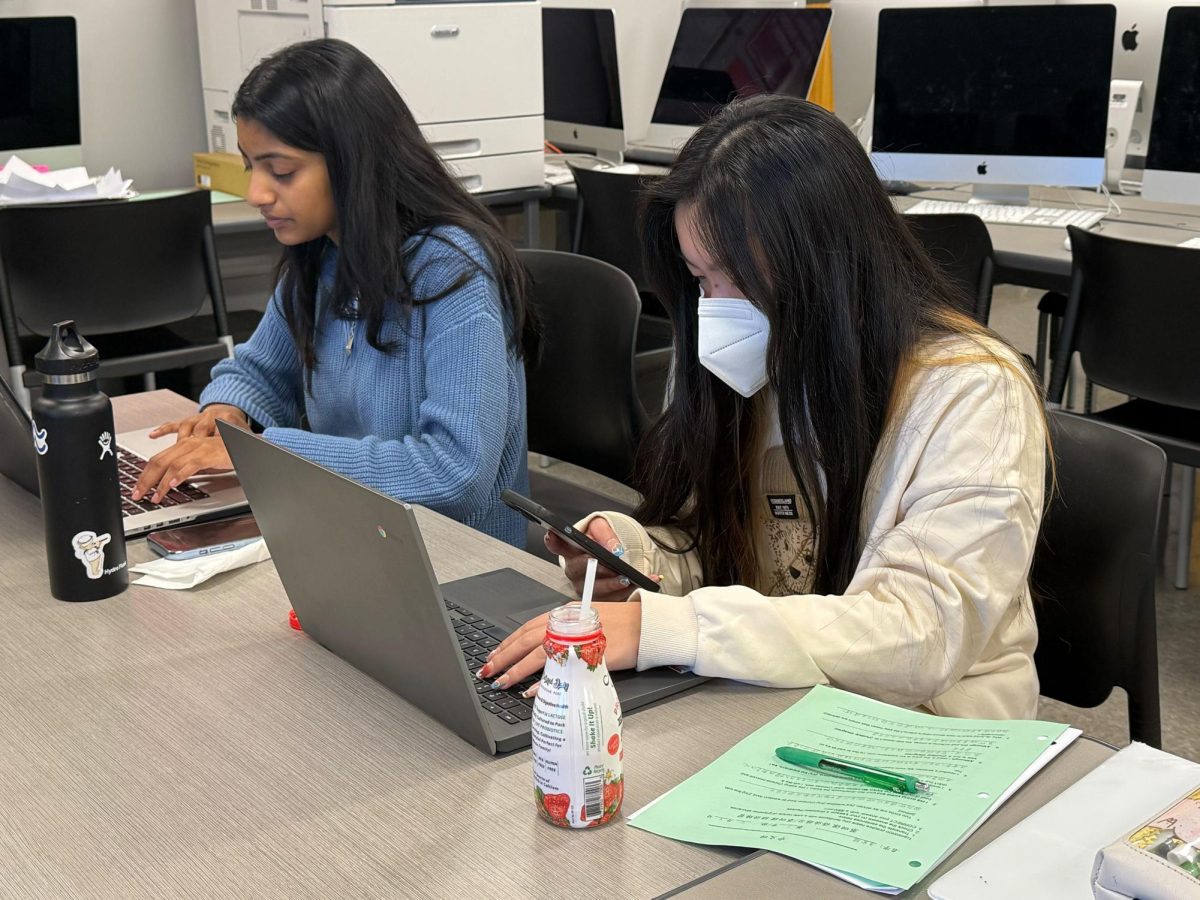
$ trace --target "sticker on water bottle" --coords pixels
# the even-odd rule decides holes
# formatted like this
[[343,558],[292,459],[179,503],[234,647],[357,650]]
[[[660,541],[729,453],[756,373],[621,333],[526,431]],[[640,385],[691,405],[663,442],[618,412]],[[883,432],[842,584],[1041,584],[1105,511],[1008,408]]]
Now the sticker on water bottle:
[[[105,548],[111,540],[110,533],[98,534],[93,531],[81,531],[72,538],[72,545],[76,558],[80,560],[86,571],[88,579],[95,580],[101,578],[106,572],[104,568]],[[121,565],[111,571],[117,571]]]
[[35,450],[39,456],[43,456],[48,452],[47,433],[46,429],[38,429],[36,422],[32,422],[32,431]]
[[99,460],[103,460],[106,455],[111,456],[113,455],[111,447],[112,437],[111,432],[105,431],[99,436],[98,441],[100,452]]

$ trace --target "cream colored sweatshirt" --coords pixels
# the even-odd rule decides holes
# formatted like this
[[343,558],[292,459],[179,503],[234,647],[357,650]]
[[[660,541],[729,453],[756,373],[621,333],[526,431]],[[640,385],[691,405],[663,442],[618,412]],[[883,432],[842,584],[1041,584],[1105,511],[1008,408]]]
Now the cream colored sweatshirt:
[[[763,459],[755,528],[762,592],[743,586],[705,587],[697,553],[675,554],[658,547],[654,534],[673,546],[685,546],[681,535],[644,527],[626,515],[603,512],[626,549],[625,559],[644,572],[663,575],[662,593],[638,592],[642,613],[638,669],[679,664],[700,674],[777,687],[802,687],[826,683],[895,704],[957,717],[1025,718],[1036,716],[1038,681],[1032,657],[1036,642],[1036,625],[1027,588],[1043,504],[1045,471],[1044,421],[1039,402],[1023,377],[993,362],[973,361],[917,367],[897,405],[868,475],[862,519],[862,554],[855,574],[843,595],[809,594],[813,537],[777,432]],[[955,352],[944,343],[939,359]]]

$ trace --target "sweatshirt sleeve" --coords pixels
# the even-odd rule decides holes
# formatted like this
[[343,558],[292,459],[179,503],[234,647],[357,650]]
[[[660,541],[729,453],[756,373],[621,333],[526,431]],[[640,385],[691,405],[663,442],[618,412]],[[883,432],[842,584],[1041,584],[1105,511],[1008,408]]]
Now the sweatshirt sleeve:
[[[508,340],[498,287],[491,277],[462,256],[457,247],[433,237],[413,256],[413,290],[415,298],[434,297],[466,275],[466,281],[450,294],[416,308],[425,318],[424,356],[425,394],[419,406],[417,429],[400,439],[322,435],[293,428],[266,428],[264,438],[376,490],[412,503],[428,506],[458,520],[486,505],[496,481],[503,453],[509,401]],[[481,258],[482,251],[472,240],[469,247],[472,257]]]
[[958,682],[975,662],[1010,606],[1023,599],[1039,526],[1044,492],[1044,423],[1037,400],[1013,373],[992,364],[942,366],[924,378],[923,397],[914,402],[896,434],[897,453],[916,453],[895,523],[871,531],[856,572],[843,595],[765,596],[747,587],[701,587],[676,596],[641,592],[642,622],[638,669],[667,664],[686,666],[701,674],[778,687],[801,687],[827,683],[907,707],[926,703]]
[[304,407],[301,393],[303,382],[300,358],[282,312],[278,288],[268,303],[264,316],[248,341],[236,347],[232,358],[220,361],[212,370],[212,381],[201,393],[200,408],[215,404],[229,404],[242,410],[253,420],[266,427],[297,427]]
[[[661,576],[661,590],[675,595],[701,587],[703,575],[699,557],[695,550],[677,552],[666,548],[681,550],[689,545],[689,538],[681,529],[660,527],[647,529],[629,515],[611,511],[595,512],[576,523],[576,528],[584,533],[592,521],[599,517],[606,520],[621,543],[623,561],[644,574]],[[560,556],[560,565],[565,566],[565,562]]]

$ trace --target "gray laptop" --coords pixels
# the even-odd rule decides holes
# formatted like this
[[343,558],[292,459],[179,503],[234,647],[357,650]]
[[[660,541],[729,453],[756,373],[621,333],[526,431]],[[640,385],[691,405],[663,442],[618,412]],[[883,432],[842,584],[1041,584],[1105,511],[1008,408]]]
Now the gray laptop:
[[[527,620],[571,599],[513,570],[505,569],[438,585],[412,508],[222,421],[217,425],[238,471],[288,597],[306,634],[490,755],[529,746],[532,703],[519,695],[534,679],[498,692],[474,677],[490,649]],[[662,669],[613,675],[624,713],[693,687],[705,680],[689,673]]]
[[[156,453],[172,445],[174,438],[150,439],[150,428],[138,431],[122,432],[116,435],[118,467],[121,485],[123,522],[126,537],[131,537],[164,527],[226,515],[246,508],[246,498],[236,478],[232,475],[206,476],[184,483],[164,497],[162,504],[152,504],[147,497],[135,502],[130,494],[146,461]],[[7,382],[0,378],[0,473],[37,497],[39,491],[33,422],[18,401]]]

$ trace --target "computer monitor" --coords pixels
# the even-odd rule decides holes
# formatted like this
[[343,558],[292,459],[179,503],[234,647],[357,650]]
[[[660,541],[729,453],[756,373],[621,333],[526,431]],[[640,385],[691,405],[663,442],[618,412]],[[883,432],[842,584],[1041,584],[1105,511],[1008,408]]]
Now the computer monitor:
[[30,163],[60,168],[82,165],[82,157],[76,20],[72,17],[0,17],[0,166],[13,153]]
[[978,197],[1006,202],[1028,202],[1028,185],[1097,186],[1103,182],[1115,12],[1112,5],[1021,6],[883,10],[879,17],[871,156],[881,178],[920,181],[974,181]]
[[826,39],[832,15],[831,9],[704,8],[684,8],[644,143],[652,146],[679,148],[697,128],[734,98],[768,93],[807,98],[820,54]]
[[[1112,79],[1141,82],[1142,87],[1127,142],[1126,153],[1134,158],[1135,168],[1143,168],[1148,146],[1159,64],[1168,4],[1162,0],[1116,0],[1117,17],[1114,38]],[[1061,5],[1076,5],[1097,0],[1056,0]],[[1197,0],[1177,5],[1197,5]]]
[[545,128],[546,139],[561,148],[594,151],[598,156],[620,163],[625,145],[614,12],[610,9],[542,8],[542,38]]
[[830,28],[830,41],[833,63],[834,97],[835,114],[845,123],[853,127],[868,115],[875,77],[877,23],[880,11],[886,8],[896,8],[946,6],[984,6],[984,0],[835,0],[836,16]]
[[1143,197],[1154,201],[1200,204],[1200,7],[1173,7],[1167,14],[1147,158],[1142,191]]

